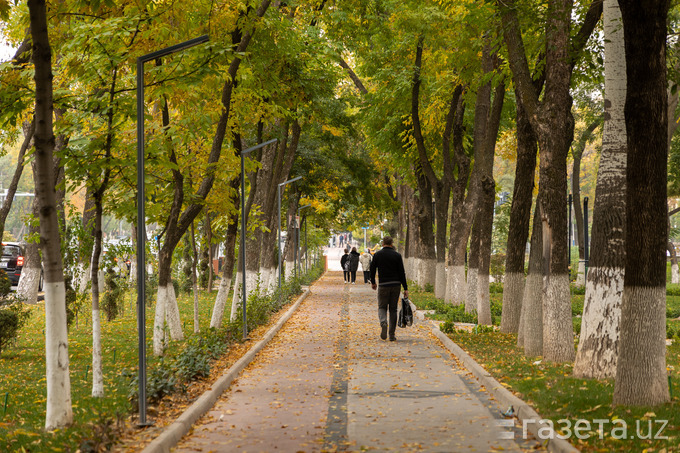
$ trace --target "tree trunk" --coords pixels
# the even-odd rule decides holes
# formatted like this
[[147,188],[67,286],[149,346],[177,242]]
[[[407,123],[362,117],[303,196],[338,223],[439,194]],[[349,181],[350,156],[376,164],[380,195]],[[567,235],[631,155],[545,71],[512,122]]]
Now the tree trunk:
[[[21,274],[17,288],[17,293],[26,303],[33,304],[37,303],[37,296],[40,288],[41,270],[41,264],[38,244],[30,240],[25,247],[25,259]],[[39,225],[35,222],[31,222],[29,229],[29,236],[36,237],[39,233]],[[39,218],[38,202],[35,197],[32,204],[32,214],[35,220]]]
[[522,330],[519,336],[523,344],[525,356],[530,357],[543,355],[543,311],[542,296],[544,284],[543,268],[544,264],[543,249],[543,234],[538,199],[534,211],[533,229],[531,238],[529,264],[522,305],[523,321]]
[[584,222],[583,209],[580,191],[580,168],[581,154],[573,153],[572,180],[572,194],[574,214],[576,228],[575,234],[578,248],[579,260],[577,268],[576,286],[585,286],[585,269]]
[[288,196],[288,204],[286,218],[286,237],[283,254],[285,265],[285,280],[287,281],[293,278],[296,272],[295,270],[296,262],[296,239],[297,229],[295,223],[295,216],[299,205],[300,193],[298,190]]
[[536,164],[537,146],[537,140],[525,111],[522,106],[518,95],[517,100],[517,160],[508,234],[501,323],[500,330],[504,333],[518,333],[522,308],[522,298],[524,293],[525,265],[526,246],[529,230]]
[[465,311],[469,313],[477,310],[478,272],[480,248],[480,244],[481,226],[479,222],[475,222],[472,227],[468,259],[467,276],[467,294],[465,300]]
[[666,279],[667,207],[667,113],[666,46],[668,1],[643,1],[619,0],[623,21],[626,62],[627,90],[625,108],[628,153],[626,183],[626,207],[625,274],[621,321],[621,333],[613,401],[615,405],[655,406],[670,401],[665,356],[666,297],[665,290]]
[[421,288],[425,288],[428,284],[434,287],[436,283],[436,263],[437,258],[435,248],[433,225],[432,198],[432,188],[427,179],[422,173],[422,169],[417,167],[416,174],[418,185],[418,196],[414,199],[416,200],[415,217],[417,230],[417,237],[418,245],[416,249],[416,264],[415,275],[417,283]]
[[[217,328],[221,327],[227,300],[232,281],[234,267],[236,259],[235,254],[235,249],[236,239],[238,235],[239,217],[239,211],[235,210],[228,214],[226,237],[224,244],[224,259],[220,284],[213,308],[210,327]],[[240,194],[239,190],[240,182],[240,178],[233,178],[230,184],[233,191],[232,202],[234,206],[239,206],[240,200]]]
[[191,236],[192,258],[191,268],[192,276],[193,307],[194,321],[194,332],[196,333],[200,332],[199,319],[198,286],[197,277],[198,254],[196,244],[194,222],[192,222],[190,229]]
[[[165,240],[159,254],[159,283],[156,312],[154,323],[154,354],[161,355],[164,348],[164,327],[166,316],[172,338],[178,340],[183,338],[178,309],[170,275],[172,254],[180,239],[203,208],[203,202],[210,192],[215,178],[215,164],[219,161],[230,117],[232,96],[243,54],[252,40],[254,29],[248,28],[242,31],[243,22],[239,20],[233,35],[237,37],[234,43],[238,42],[233,59],[229,66],[221,95],[222,110],[218,120],[208,159],[208,169],[192,198],[192,202],[181,212],[184,197],[183,188],[183,178],[178,168],[173,170],[173,177],[175,181],[175,191],[171,211],[166,225]],[[255,14],[260,18],[264,15],[270,4],[270,0],[262,0]],[[172,147],[170,161],[177,164]],[[163,109],[167,110],[167,102]],[[247,15],[249,10],[242,13]],[[162,305],[168,303],[167,307]]]
[[[17,159],[17,164],[4,201],[0,207],[0,241],[4,232],[5,222],[10,211],[24,167],[25,161],[25,155],[31,144],[32,143],[35,130],[35,118],[29,123],[24,123],[24,139],[19,151]],[[2,248],[0,244],[0,252]]]
[[601,157],[598,171],[593,220],[591,251],[579,345],[573,372],[575,377],[603,379],[615,377],[618,349],[625,260],[626,134],[624,111],[626,92],[625,55],[620,11],[616,0],[604,0],[605,53],[605,118]]
[[50,431],[70,425],[73,419],[70,387],[68,341],[66,317],[65,292],[55,191],[55,181],[53,155],[55,142],[52,119],[53,110],[51,52],[48,35],[46,7],[45,2],[40,0],[28,0],[33,47],[35,94],[36,101],[35,112],[35,190],[39,205],[41,243],[45,266],[45,320],[46,376],[47,392],[45,429]]
[[482,199],[480,200],[481,208],[477,215],[480,222],[479,255],[478,261],[477,290],[476,298],[477,302],[478,324],[491,325],[493,324],[490,308],[489,279],[489,273],[491,249],[491,239],[493,227],[493,222],[495,198],[495,185],[492,177],[490,183],[484,189],[484,193]]
[[206,289],[210,292],[213,290],[213,280],[214,276],[213,263],[214,256],[213,252],[214,250],[212,242],[212,230],[210,212],[206,210],[206,237],[208,256],[208,280]]
[[95,195],[95,208],[94,223],[93,227],[94,231],[94,244],[91,262],[92,302],[92,341],[93,345],[92,356],[92,373],[93,378],[92,387],[92,397],[104,397],[102,361],[101,332],[100,297],[99,267],[102,250],[102,218],[103,210],[101,194],[97,194],[100,196]]

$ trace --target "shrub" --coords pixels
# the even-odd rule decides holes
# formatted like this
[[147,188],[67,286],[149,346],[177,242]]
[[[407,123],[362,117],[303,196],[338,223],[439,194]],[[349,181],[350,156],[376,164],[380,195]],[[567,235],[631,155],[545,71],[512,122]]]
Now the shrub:
[[585,286],[576,285],[574,284],[570,284],[570,291],[572,295],[585,295]]
[[574,317],[573,319],[572,317],[573,324],[573,328],[576,335],[579,336],[581,331],[582,318],[578,317]]
[[11,282],[5,271],[0,269],[0,297],[4,297],[8,295],[10,293],[11,289]]
[[493,294],[502,294],[503,292],[503,283],[499,282],[491,282],[489,286],[489,292]]
[[680,307],[667,307],[666,312],[666,317],[669,318],[674,319],[680,317]]
[[110,267],[106,272],[105,277],[105,291],[102,297],[101,304],[102,309],[106,315],[107,321],[112,321],[120,314],[122,314],[125,292],[125,288],[120,285],[120,280]]
[[489,271],[490,275],[494,278],[495,282],[502,282],[503,277],[505,272],[505,268],[506,256],[503,254],[492,254],[490,258]]
[[25,307],[23,303],[14,296],[6,296],[2,301],[2,306],[0,306],[0,354],[8,347],[11,342],[15,340],[18,334],[19,330],[23,327],[30,317],[31,311]]
[[581,298],[577,298],[576,300],[572,300],[571,307],[572,312],[572,316],[580,316],[583,314],[584,304],[584,300]]
[[424,288],[424,292],[434,292],[434,288],[432,284],[428,283],[426,283]]
[[[177,389],[177,382],[174,371],[171,368],[162,358],[156,367],[148,369],[147,376],[147,384],[146,389],[148,401],[153,404],[158,403],[163,397],[172,393]],[[138,375],[136,371],[126,370],[122,374],[130,379],[128,389],[128,398],[135,407],[138,403]]]
[[209,375],[210,371],[210,355],[207,349],[200,346],[200,344],[191,344],[186,347],[179,355],[176,360],[175,365],[177,376],[182,382],[189,382]]

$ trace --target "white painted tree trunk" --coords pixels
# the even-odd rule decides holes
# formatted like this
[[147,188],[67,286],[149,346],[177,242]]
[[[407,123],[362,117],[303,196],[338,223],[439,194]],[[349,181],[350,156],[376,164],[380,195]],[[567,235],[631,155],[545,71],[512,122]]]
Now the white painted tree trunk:
[[[669,401],[669,391],[666,366],[665,322],[666,300],[665,287],[626,287],[623,297],[622,308],[622,332],[636,332],[636,334],[621,337],[614,394],[614,404],[621,404],[641,406],[655,406]],[[654,319],[655,323],[640,324],[641,319]],[[650,312],[654,312],[654,316],[649,316]]]
[[437,264],[436,259],[418,259],[418,284],[421,288],[425,289],[426,285],[430,285],[434,288],[436,284]]
[[260,286],[260,293],[266,296],[272,294],[273,289],[271,283],[272,269],[265,267],[260,267],[260,279],[261,277]]
[[167,287],[167,296],[166,317],[170,332],[171,339],[176,341],[184,338],[181,322],[179,310],[175,293],[173,284],[170,281]]
[[170,337],[174,340],[182,340],[184,337],[176,298],[173,286],[171,282],[166,286],[159,286],[157,294],[156,311],[154,322],[154,354],[158,356],[162,355],[167,345],[167,340],[165,334],[165,326],[169,327]]
[[74,283],[76,284],[76,288],[75,288],[78,293],[84,293],[87,289],[88,283],[90,283],[91,275],[91,265],[86,270],[82,262],[78,262],[76,269],[77,269],[76,274],[78,277],[78,281]]
[[454,265],[449,268],[447,279],[447,290],[446,288],[447,297],[446,302],[456,305],[463,304],[465,303],[466,289],[466,282],[465,267],[462,265]]
[[295,261],[291,260],[287,260],[286,259],[284,268],[285,270],[285,280],[287,281],[291,280],[294,276],[295,272]]
[[416,284],[420,286],[420,278],[419,274],[420,266],[420,258],[412,257],[409,261],[409,270],[407,274],[407,279],[412,279]]
[[602,379],[615,377],[617,360],[620,329],[621,303],[623,295],[624,269],[592,268],[588,271],[598,278],[588,278],[578,350],[573,372],[575,377]]
[[575,283],[576,285],[581,287],[585,286],[585,262],[583,261],[579,261],[578,265],[577,278]]
[[153,344],[153,351],[155,356],[162,356],[167,346],[167,341],[165,333],[167,299],[167,288],[163,286],[159,286],[157,292],[156,307],[154,321]]
[[243,277],[243,273],[239,270],[236,275],[236,278],[234,282],[234,286],[231,307],[230,315],[230,319],[232,322],[236,320],[237,316],[237,312],[241,305],[242,281]]
[[137,267],[136,259],[132,258],[131,261],[129,276],[129,282],[131,286],[132,286],[136,285],[137,279],[137,271],[136,267]]
[[92,309],[92,339],[93,343],[92,360],[92,397],[104,397],[104,388],[102,364],[101,328],[101,324],[100,309]]
[[524,352],[526,357],[534,357],[543,355],[543,306],[542,302],[543,284],[543,276],[538,273],[529,273],[526,279],[526,283],[524,288],[523,307],[523,337]]
[[677,263],[675,263],[671,265],[671,283],[674,284],[680,284],[680,272],[679,267]]
[[41,271],[40,267],[28,267],[24,266],[21,273],[17,288],[17,295],[28,304],[35,304],[37,301],[37,296],[39,291],[40,275]]
[[435,297],[438,299],[444,300],[446,295],[447,280],[446,269],[446,262],[436,262],[436,276],[435,293]]
[[65,300],[65,287],[63,282],[46,282],[44,286],[45,292],[45,327],[46,349],[46,373],[47,395],[45,430],[49,431],[69,425],[73,419],[70,384],[68,341]]
[[505,275],[504,279],[503,296],[503,302],[502,306],[503,314],[500,329],[502,333],[519,333],[519,325],[521,314],[522,299],[524,290],[525,278],[524,274],[519,272],[513,272]]
[[489,274],[478,273],[477,280],[477,300],[478,324],[483,325],[493,325],[492,318],[490,309]]
[[223,276],[220,282],[212,313],[210,327],[215,328],[221,328],[223,319],[227,300],[231,284],[231,279]]
[[465,308],[466,312],[471,312],[477,309],[478,305],[477,299],[478,283],[478,270],[475,268],[469,268],[467,278],[467,291],[465,301]]
[[626,191],[627,139],[624,109],[626,98],[626,68],[623,30],[618,1],[606,0],[603,5],[605,38],[605,117],[603,130],[602,149],[597,179],[594,216],[591,266],[588,271],[579,345],[573,372],[576,378],[615,378],[619,346],[621,310],[624,283],[625,249],[624,236]]
[[543,355],[545,360],[558,363],[573,362],[575,354],[573,332],[573,328],[568,275],[552,274],[549,279],[543,295]]
[[407,277],[407,280],[414,280],[411,265],[412,258],[403,258],[404,265],[406,277]]

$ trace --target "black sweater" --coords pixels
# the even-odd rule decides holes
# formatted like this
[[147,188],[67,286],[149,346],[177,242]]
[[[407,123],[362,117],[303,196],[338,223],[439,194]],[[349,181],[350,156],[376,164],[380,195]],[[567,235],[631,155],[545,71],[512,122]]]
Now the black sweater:
[[404,290],[408,290],[403,261],[401,256],[393,247],[383,247],[380,251],[376,252],[371,262],[370,269],[370,277],[372,285],[376,283],[375,277],[377,269],[379,274],[380,286],[402,286]]

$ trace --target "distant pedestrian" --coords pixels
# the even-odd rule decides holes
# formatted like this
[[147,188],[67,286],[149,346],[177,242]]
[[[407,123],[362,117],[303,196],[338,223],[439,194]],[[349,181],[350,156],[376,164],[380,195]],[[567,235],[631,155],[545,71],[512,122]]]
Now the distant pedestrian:
[[[370,265],[370,277],[372,288],[378,290],[377,296],[378,300],[378,313],[381,329],[380,337],[384,340],[387,338],[388,328],[389,326],[389,341],[396,341],[395,333],[397,322],[397,308],[402,285],[404,289],[404,297],[408,299],[408,289],[402,257],[393,247],[393,239],[389,236],[385,236],[382,241],[382,249],[375,253]],[[379,275],[379,284],[377,286],[375,276],[377,271]],[[387,317],[388,308],[389,310],[389,324]]]
[[356,275],[358,270],[360,259],[360,255],[357,251],[356,247],[353,247],[350,253],[350,268],[351,280],[351,284],[355,284],[356,280]]
[[343,270],[344,282],[345,283],[349,283],[350,281],[350,262],[349,249],[345,249],[344,252],[343,256],[341,258],[340,263]]
[[367,251],[363,252],[360,257],[360,263],[362,267],[364,278],[364,283],[370,283],[370,265],[372,258],[370,253],[370,249]]
[[341,233],[339,236],[339,247],[341,248],[343,247],[344,237]]

